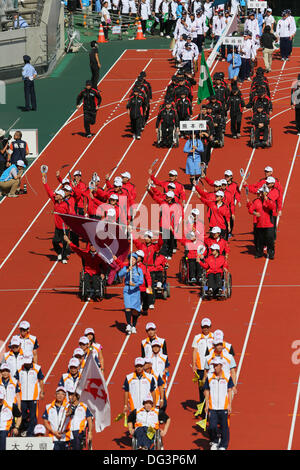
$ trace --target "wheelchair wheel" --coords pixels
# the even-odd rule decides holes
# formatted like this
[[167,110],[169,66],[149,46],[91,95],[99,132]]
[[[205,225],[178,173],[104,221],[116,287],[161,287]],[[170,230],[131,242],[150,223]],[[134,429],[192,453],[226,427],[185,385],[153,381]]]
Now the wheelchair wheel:
[[154,443],[154,450],[161,450],[162,448],[162,441],[160,433],[160,430],[157,430],[155,434]]
[[78,295],[81,300],[84,300],[85,292],[84,277],[84,273],[85,272],[81,271],[79,277],[79,286]]
[[167,300],[168,296],[167,294],[167,290],[163,290],[162,293],[162,298],[165,300]]
[[202,299],[204,299],[206,298],[207,284],[207,278],[205,273],[203,273],[201,280],[201,292],[200,294]]
[[178,148],[179,146],[179,136],[175,128],[174,127],[173,134],[173,144],[175,148]]
[[269,130],[267,143],[267,147],[272,147],[273,140],[272,135],[272,130],[270,127]]
[[166,287],[167,297],[170,298],[170,287],[169,283],[166,283]]
[[226,299],[231,297],[232,291],[232,277],[230,273],[228,272],[226,273],[225,274],[224,279],[225,297]]
[[250,137],[250,143],[251,147],[253,147],[254,149],[255,145],[255,139],[254,128],[251,128]]
[[157,145],[160,146],[161,144],[162,138],[162,134],[161,127],[158,128],[157,137]]
[[224,147],[224,133],[222,133],[220,142],[219,143],[219,147],[222,148]]
[[135,436],[133,436],[132,439],[132,448],[133,450],[137,450],[137,440]]
[[185,284],[187,284],[188,272],[187,264],[186,259],[184,256],[182,259],[181,257],[179,268],[179,281]]

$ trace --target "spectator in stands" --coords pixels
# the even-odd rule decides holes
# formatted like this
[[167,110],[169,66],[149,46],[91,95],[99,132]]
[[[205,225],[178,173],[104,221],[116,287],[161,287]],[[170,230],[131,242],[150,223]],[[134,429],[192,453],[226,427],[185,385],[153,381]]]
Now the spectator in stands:
[[29,26],[25,19],[21,16],[19,14],[15,14],[14,17],[14,28],[17,29],[21,28],[25,28],[29,27]]
[[[31,57],[25,54],[23,57],[24,62],[24,66],[22,70],[22,75],[24,83],[25,106],[24,111],[29,111],[31,110],[36,111],[37,107],[35,91],[34,84],[34,80],[38,74],[35,69],[30,63]],[[31,108],[29,107],[31,103]]]
[[20,131],[16,131],[14,135],[14,139],[11,143],[9,147],[10,150],[7,161],[13,163],[11,164],[15,164],[20,160],[24,162],[24,165],[28,167],[28,163],[26,157],[29,153],[29,150],[28,145],[26,141],[22,140],[22,132]]
[[7,158],[7,151],[9,148],[9,143],[5,137],[5,131],[2,129],[0,129],[0,177],[6,168]]
[[101,14],[101,23],[103,27],[104,37],[105,35],[105,40],[108,41],[108,28],[111,21],[110,15],[108,9],[108,2],[105,1],[102,5]]
[[0,178],[0,196],[4,194],[10,197],[18,197],[18,194],[16,194],[20,189],[21,177],[23,173],[25,165],[23,161],[20,160],[14,165],[9,164],[8,168],[3,172]]

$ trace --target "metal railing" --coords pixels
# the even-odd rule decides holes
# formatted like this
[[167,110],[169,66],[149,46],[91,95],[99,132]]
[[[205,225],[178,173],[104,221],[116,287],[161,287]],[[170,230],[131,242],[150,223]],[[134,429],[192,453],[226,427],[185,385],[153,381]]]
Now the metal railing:
[[[26,27],[34,27],[39,26],[43,10],[44,2],[46,0],[37,0],[21,4],[20,8],[7,8],[7,4],[2,0],[0,0],[0,30],[5,31],[14,29],[18,29]],[[11,3],[10,6],[14,6]]]
[[[73,13],[70,13],[65,7],[65,27],[79,30],[81,34],[89,36],[92,33],[97,36],[101,22],[101,13],[90,11],[77,10]],[[123,15],[116,13],[110,13],[110,22],[108,25],[108,31],[109,39],[120,39],[124,38],[129,39],[134,39],[137,32],[137,26],[138,20],[136,15]]]

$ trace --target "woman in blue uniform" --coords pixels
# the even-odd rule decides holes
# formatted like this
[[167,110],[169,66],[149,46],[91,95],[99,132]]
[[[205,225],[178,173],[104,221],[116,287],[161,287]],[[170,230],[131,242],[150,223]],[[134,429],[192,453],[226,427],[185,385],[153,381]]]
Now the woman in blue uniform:
[[196,180],[198,180],[201,176],[202,172],[201,159],[201,153],[204,152],[204,147],[202,142],[199,137],[199,133],[195,133],[194,139],[192,135],[189,136],[189,140],[185,143],[184,152],[188,154],[186,162],[186,174],[190,176],[190,180],[192,186]]
[[141,310],[141,302],[140,291],[139,287],[143,284],[144,280],[143,272],[137,265],[137,261],[138,257],[136,253],[132,253],[132,254],[128,256],[129,264],[123,267],[119,272],[119,278],[125,278],[125,285],[123,291],[125,310],[126,322],[127,320],[126,332],[129,334],[136,333],[136,326],[138,317]]

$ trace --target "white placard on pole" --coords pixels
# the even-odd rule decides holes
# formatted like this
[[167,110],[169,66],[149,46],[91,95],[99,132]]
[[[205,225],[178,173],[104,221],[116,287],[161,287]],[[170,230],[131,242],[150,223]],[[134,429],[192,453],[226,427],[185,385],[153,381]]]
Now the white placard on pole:
[[243,46],[244,42],[244,38],[242,37],[225,37],[223,41],[224,46],[225,45],[238,46]]
[[53,450],[54,444],[52,438],[48,437],[7,437],[6,440],[6,450],[19,450],[17,451],[24,450],[26,451],[31,450]]
[[[21,131],[22,132],[22,136],[21,140],[24,140],[28,145],[29,153],[28,158],[32,158],[34,159],[38,157],[38,129],[12,129],[10,130],[10,134],[13,138],[15,132],[17,131]],[[10,142],[14,141],[12,139]]]
[[197,120],[193,121],[180,121],[180,131],[197,131],[206,130],[206,128],[207,122],[204,120]]
[[268,6],[267,1],[257,1],[249,0],[247,3],[247,8],[250,9],[256,9],[267,8]]

